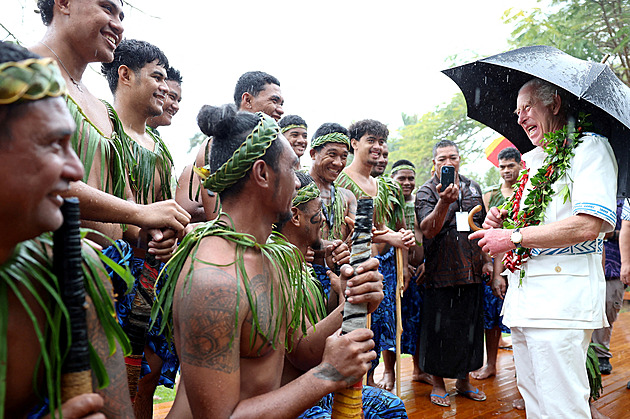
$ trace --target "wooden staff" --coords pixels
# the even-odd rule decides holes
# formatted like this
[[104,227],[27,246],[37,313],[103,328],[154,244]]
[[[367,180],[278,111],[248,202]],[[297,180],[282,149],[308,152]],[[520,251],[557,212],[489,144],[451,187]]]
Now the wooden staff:
[[403,331],[402,318],[402,309],[401,300],[403,293],[404,282],[403,275],[403,257],[401,248],[395,248],[396,262],[397,281],[396,288],[396,368],[395,372],[396,376],[396,394],[399,398],[401,395],[401,336]]
[[136,292],[128,318],[127,324],[123,329],[129,338],[131,346],[131,354],[125,358],[130,396],[133,404],[137,393],[137,388],[140,377],[142,360],[148,331],[150,323],[150,316],[155,297],[155,284],[159,273],[158,269],[161,263],[151,254],[147,253],[143,265],[138,281]]
[[77,198],[67,198],[61,207],[61,211],[64,219],[62,226],[53,234],[53,270],[59,281],[63,301],[68,312],[71,328],[70,334],[71,344],[62,366],[61,387],[61,397],[62,403],[81,394],[93,392],[90,362],[86,312],[87,308],[85,287],[82,266],[79,201]]
[[473,218],[475,214],[481,211],[482,207],[481,205],[476,205],[470,212],[468,216],[468,223],[472,231],[478,231],[483,229],[479,227],[474,223]]
[[[373,199],[363,197],[358,199],[355,225],[352,242],[350,264],[355,269],[371,257],[371,234],[373,218]],[[335,392],[333,403],[331,419],[354,418],[363,418],[362,401],[362,379],[346,389]],[[352,304],[346,301],[344,307],[344,314],[342,326],[342,335],[357,329],[367,327],[367,303],[357,304]]]

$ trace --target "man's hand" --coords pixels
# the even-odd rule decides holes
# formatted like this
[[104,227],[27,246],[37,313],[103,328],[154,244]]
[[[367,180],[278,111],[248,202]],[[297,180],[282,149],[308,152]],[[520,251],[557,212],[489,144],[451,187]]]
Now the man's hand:
[[[72,398],[64,403],[61,407],[62,415],[64,419],[106,419],[105,415],[99,412],[104,406],[104,402],[102,397],[95,393],[90,393],[84,394]],[[50,415],[46,415],[45,419],[50,419]]]
[[442,185],[438,184],[436,188],[438,192],[439,199],[443,201],[449,205],[454,202],[458,200],[459,196],[459,190],[460,192],[459,186],[454,183],[447,187],[443,192],[442,190]]
[[496,207],[491,207],[487,214],[486,218],[482,226],[484,229],[488,229],[492,228],[499,229],[503,227],[503,221],[507,216],[508,211],[504,209],[500,210]]
[[493,277],[494,267],[493,262],[491,261],[487,262],[485,262],[482,268],[482,274],[488,274],[491,279]]
[[177,248],[177,232],[171,229],[158,230],[156,229],[152,229],[147,232],[153,238],[148,244],[148,252],[156,257],[156,259],[164,263],[168,261]]
[[332,335],[327,338],[323,356],[322,363],[313,369],[314,376],[320,379],[337,382],[338,386],[337,389],[341,389],[349,387],[359,381],[369,370],[371,366],[371,361],[376,358],[376,352],[372,350],[374,348],[373,333],[370,329],[357,329],[345,335],[341,336],[341,328]]
[[421,285],[422,284],[425,271],[425,264],[423,263],[417,267],[416,272],[416,283],[417,285]]
[[335,240],[325,248],[325,256],[327,264],[330,267],[335,264],[339,266],[350,263],[350,250],[348,245],[341,240]]
[[307,249],[306,253],[304,256],[305,262],[308,266],[312,267],[312,263],[314,262],[315,257],[315,253],[314,249],[310,246],[308,246]]
[[510,238],[513,230],[491,228],[487,230],[480,230],[473,233],[468,236],[469,240],[480,239],[478,244],[482,249],[485,252],[491,255],[495,255],[506,252],[515,248],[515,247]]
[[404,248],[408,249],[415,245],[415,238],[414,234],[410,230],[402,229],[400,231],[396,232],[386,227],[382,230],[373,230],[372,235],[372,243],[376,244],[381,243],[385,243],[397,248]]
[[171,199],[154,203],[147,205],[138,205],[139,210],[138,219],[130,223],[145,229],[162,229],[169,228],[178,232],[183,229],[190,221],[190,216],[176,201]]
[[505,278],[502,275],[496,274],[491,282],[491,287],[494,295],[502,299],[504,299],[506,293],[507,287],[507,283]]
[[628,285],[630,285],[630,267],[628,264],[622,263],[620,271],[620,278],[623,284]]
[[377,258],[372,258],[361,264],[354,272],[350,265],[343,265],[341,268],[341,278],[342,290],[347,280],[344,292],[345,296],[350,303],[356,304],[367,303],[368,314],[374,312],[384,297],[383,290],[383,276],[377,271],[379,264]]

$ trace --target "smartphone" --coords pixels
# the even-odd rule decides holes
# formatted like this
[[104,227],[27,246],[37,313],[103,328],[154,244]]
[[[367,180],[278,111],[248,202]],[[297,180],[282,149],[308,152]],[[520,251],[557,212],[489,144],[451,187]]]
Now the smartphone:
[[440,183],[442,184],[441,191],[447,190],[445,189],[450,185],[454,183],[455,169],[453,166],[442,166],[441,171]]

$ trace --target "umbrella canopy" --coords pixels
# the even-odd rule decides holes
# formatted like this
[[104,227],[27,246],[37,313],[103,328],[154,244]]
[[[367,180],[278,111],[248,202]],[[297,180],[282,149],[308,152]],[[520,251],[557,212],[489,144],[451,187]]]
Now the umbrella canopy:
[[457,84],[462,91],[467,102],[468,116],[488,126],[506,137],[523,153],[534,148],[524,130],[517,123],[517,118],[514,112],[519,89],[524,84],[533,78],[539,78],[558,86],[561,97],[571,110],[592,114],[587,120],[593,123],[591,130],[607,137],[615,153],[619,168],[618,196],[627,196],[629,181],[628,165],[630,158],[630,88],[618,79],[608,66],[575,58],[555,48],[547,46],[532,46],[514,50],[443,71],[448,76]]

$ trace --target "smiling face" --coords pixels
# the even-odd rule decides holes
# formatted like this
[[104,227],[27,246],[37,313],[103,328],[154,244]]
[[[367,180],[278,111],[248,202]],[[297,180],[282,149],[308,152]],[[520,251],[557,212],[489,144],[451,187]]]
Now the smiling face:
[[166,83],[169,89],[164,102],[162,114],[152,118],[148,121],[148,125],[154,128],[171,125],[172,119],[179,110],[180,109],[179,104],[182,100],[181,93],[181,86],[177,81],[171,80],[167,80]]
[[66,16],[58,16],[53,19],[53,24],[57,18],[67,18],[59,19],[68,25],[68,36],[74,39],[73,45],[77,53],[81,54],[85,62],[111,62],[114,58],[114,51],[122,40],[123,29],[122,22],[124,15],[122,8],[122,2],[118,0],[69,0],[61,2],[60,11]]
[[298,158],[301,158],[305,152],[307,145],[307,130],[303,128],[299,127],[297,128],[293,128],[285,132],[284,135],[287,139],[291,145]]
[[382,153],[387,140],[386,138],[374,134],[366,133],[359,140],[351,139],[351,144],[354,150],[355,159],[356,157],[360,161],[372,165],[376,165]]
[[130,81],[131,90],[127,93],[133,95],[133,97],[141,110],[144,106],[147,118],[161,115],[163,111],[163,107],[165,103],[169,88],[166,82],[166,71],[164,67],[158,64],[158,59],[148,63],[136,73],[132,71],[130,73],[131,78]]
[[247,97],[244,104],[247,108],[243,109],[252,112],[262,112],[272,117],[274,120],[279,121],[284,113],[283,107],[284,101],[279,85],[274,84],[266,84],[264,89],[255,96],[250,95],[246,92]]
[[0,218],[5,224],[2,229],[3,233],[19,242],[59,228],[63,220],[60,208],[63,201],[59,194],[68,190],[71,182],[79,180],[83,177],[83,167],[71,146],[70,138],[76,127],[63,99],[58,98],[41,100],[23,105],[7,125],[8,134],[4,134],[0,140],[0,176],[3,180],[0,186]]
[[387,167],[388,163],[388,159],[389,153],[387,143],[384,143],[382,147],[382,152],[373,168],[371,172],[371,176],[376,177],[382,175],[385,171]]
[[533,85],[526,85],[519,93],[517,100],[517,107],[515,111],[518,119],[518,123],[524,130],[531,142],[538,147],[542,146],[544,138],[544,134],[556,131],[564,126],[564,119],[559,115],[561,101],[559,95],[554,95],[553,102],[546,106],[536,95],[536,87]]
[[313,161],[311,174],[319,180],[327,184],[332,184],[337,178],[346,165],[348,154],[348,148],[346,145],[339,143],[331,142],[325,144],[317,150],[311,149],[310,153]]
[[415,187],[415,174],[413,170],[407,169],[402,169],[395,172],[393,176],[393,180],[397,182],[400,186],[403,194],[406,199],[410,197]]

